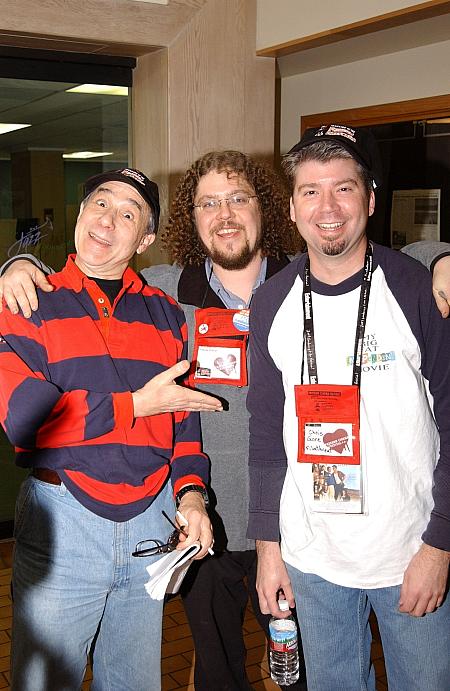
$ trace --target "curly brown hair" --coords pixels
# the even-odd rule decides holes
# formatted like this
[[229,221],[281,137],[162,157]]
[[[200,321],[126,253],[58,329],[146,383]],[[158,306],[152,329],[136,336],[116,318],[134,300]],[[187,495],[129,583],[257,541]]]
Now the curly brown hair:
[[201,265],[207,256],[197,234],[193,213],[194,198],[200,178],[212,171],[220,173],[224,172],[229,176],[238,175],[244,178],[252,187],[257,195],[261,217],[261,248],[263,256],[280,257],[285,254],[294,254],[304,247],[304,243],[289,215],[289,196],[281,181],[271,169],[238,151],[227,150],[209,152],[197,160],[187,171],[177,186],[166,227],[162,235],[162,240],[169,253],[172,261],[180,265]]

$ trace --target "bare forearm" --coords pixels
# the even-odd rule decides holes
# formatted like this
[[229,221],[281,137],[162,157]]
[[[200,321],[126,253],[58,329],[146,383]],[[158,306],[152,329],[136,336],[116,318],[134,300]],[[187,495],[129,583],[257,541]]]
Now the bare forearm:
[[287,617],[288,613],[280,611],[278,604],[278,597],[279,591],[283,591],[285,599],[288,601],[290,607],[295,607],[295,602],[290,581],[283,559],[282,559],[280,546],[278,542],[262,541],[256,540],[256,548],[258,561],[257,574],[257,581],[256,585],[258,593],[261,611],[263,613],[269,613],[280,618]]

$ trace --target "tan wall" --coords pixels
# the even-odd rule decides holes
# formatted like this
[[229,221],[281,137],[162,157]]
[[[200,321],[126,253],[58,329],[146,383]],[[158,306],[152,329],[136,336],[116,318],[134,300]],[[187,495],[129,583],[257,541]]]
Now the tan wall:
[[412,6],[422,4],[422,0],[338,0],[322,0],[311,5],[310,0],[282,0],[278,3],[272,0],[257,0],[257,49],[261,49],[342,26],[401,9]]
[[[274,96],[275,60],[268,58],[256,58],[255,53],[256,31],[256,3],[252,0],[208,0],[204,7],[197,13],[168,49],[139,59],[135,76],[133,160],[137,166],[152,174],[161,186],[163,203],[173,190],[180,176],[193,161],[208,150],[232,148],[272,161],[274,138]],[[157,242],[140,260],[141,267],[150,261],[156,263],[166,259]]]
[[[132,133],[131,160],[134,166],[143,171],[158,184],[162,211],[160,226],[162,228],[167,217],[169,177],[168,150],[168,142],[170,134],[168,119],[168,50],[163,48],[156,52],[139,58],[138,66],[134,73],[132,108]],[[138,269],[148,266],[150,262],[154,264],[167,262],[167,256],[161,249],[160,242],[156,243],[142,255],[138,256],[136,265]]]
[[299,138],[299,118],[303,115],[400,101],[446,94],[450,92],[450,83],[448,73],[448,57],[450,53],[450,40],[439,43],[391,54],[285,78],[282,81],[281,110],[281,151],[285,153]]
[[234,148],[271,159],[273,154],[273,132],[275,63],[273,59],[255,57],[256,29],[256,4],[251,0],[210,0],[169,48],[169,119],[172,137],[169,143],[169,156],[171,172],[183,171],[186,165],[204,152],[213,148]]

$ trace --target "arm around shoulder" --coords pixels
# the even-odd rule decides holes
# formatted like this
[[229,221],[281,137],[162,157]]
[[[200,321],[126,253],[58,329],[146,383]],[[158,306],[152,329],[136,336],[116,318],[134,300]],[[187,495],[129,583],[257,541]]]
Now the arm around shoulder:
[[54,288],[48,281],[46,277],[48,273],[52,273],[52,270],[31,255],[19,255],[2,267],[3,275],[0,277],[0,312],[2,308],[1,303],[1,299],[4,298],[6,305],[13,314],[17,314],[21,310],[25,317],[30,317],[32,312],[38,309],[38,301],[36,287],[46,292],[51,292]]
[[414,258],[420,262],[431,271],[433,270],[435,264],[441,257],[450,255],[450,243],[447,243],[435,241],[418,241],[405,246],[400,251]]
[[421,241],[405,246],[401,251],[416,259],[426,266],[432,272],[433,278],[433,294],[438,308],[444,318],[448,317],[450,312],[450,244],[448,243],[429,241]]

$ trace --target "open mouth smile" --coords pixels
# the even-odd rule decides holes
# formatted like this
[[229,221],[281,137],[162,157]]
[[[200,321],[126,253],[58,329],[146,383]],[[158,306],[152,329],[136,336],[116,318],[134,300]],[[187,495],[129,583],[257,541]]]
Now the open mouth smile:
[[335,222],[333,223],[319,223],[317,224],[320,229],[327,231],[337,230],[341,228],[344,224],[344,222]]
[[235,234],[245,230],[245,226],[238,223],[232,223],[234,224],[228,223],[230,224],[219,224],[214,228],[212,230],[213,234],[220,237],[227,237]]
[[98,236],[95,233],[89,232],[89,237],[98,243],[105,246],[111,246],[111,243],[105,239]]
[[225,236],[233,234],[237,232],[239,232],[240,229],[236,228],[228,228],[217,231],[217,235],[221,236]]

